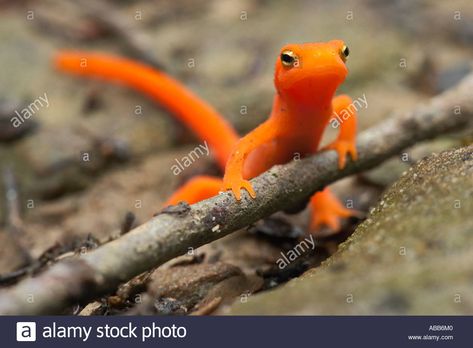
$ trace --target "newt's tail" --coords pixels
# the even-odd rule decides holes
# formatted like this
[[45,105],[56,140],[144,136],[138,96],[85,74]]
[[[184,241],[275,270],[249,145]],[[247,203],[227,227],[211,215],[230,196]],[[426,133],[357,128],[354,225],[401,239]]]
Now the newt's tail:
[[104,54],[73,51],[62,51],[55,58],[55,64],[60,70],[80,75],[98,77],[111,81],[124,84],[149,96],[167,109],[196,134],[202,141],[206,141],[209,145],[221,168],[224,169],[233,148],[239,138],[236,132],[226,120],[211,106],[199,98],[177,81],[163,73],[141,63],[126,59]]

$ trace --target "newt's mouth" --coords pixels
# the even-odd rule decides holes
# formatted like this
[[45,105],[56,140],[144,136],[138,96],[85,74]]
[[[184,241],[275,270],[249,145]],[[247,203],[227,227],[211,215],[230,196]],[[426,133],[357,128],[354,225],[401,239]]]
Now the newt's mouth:
[[345,79],[347,75],[344,71],[339,68],[335,69],[322,67],[314,70],[310,73],[300,74],[295,74],[291,76],[287,75],[284,79],[284,89],[289,89],[300,85],[300,88],[304,88],[304,86],[310,87],[321,86],[319,87],[337,86],[342,83]]
[[316,78],[318,77],[323,78],[329,77],[328,78],[335,78],[345,79],[348,74],[348,70],[344,64],[327,64],[325,65],[321,65],[311,68],[309,68],[310,73],[308,73]]

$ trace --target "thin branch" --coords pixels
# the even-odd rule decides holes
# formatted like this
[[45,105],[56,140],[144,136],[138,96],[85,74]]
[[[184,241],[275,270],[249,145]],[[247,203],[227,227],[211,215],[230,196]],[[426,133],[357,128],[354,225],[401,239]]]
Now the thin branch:
[[337,155],[333,152],[325,152],[309,158],[275,167],[251,181],[258,195],[253,201],[245,192],[241,201],[237,202],[230,193],[224,193],[193,205],[188,209],[178,212],[168,211],[160,214],[121,237],[82,256],[59,262],[37,277],[26,279],[0,294],[0,314],[45,314],[58,313],[72,303],[86,301],[116,289],[118,285],[145,271],[158,266],[171,259],[187,252],[189,248],[195,248],[223,237],[277,211],[289,208],[295,205],[315,191],[343,177],[372,168],[406,148],[418,142],[451,132],[465,129],[472,126],[473,112],[473,75],[469,75],[458,87],[432,99],[429,103],[399,117],[393,117],[359,135],[358,142],[359,160],[351,162],[342,170],[337,170]]

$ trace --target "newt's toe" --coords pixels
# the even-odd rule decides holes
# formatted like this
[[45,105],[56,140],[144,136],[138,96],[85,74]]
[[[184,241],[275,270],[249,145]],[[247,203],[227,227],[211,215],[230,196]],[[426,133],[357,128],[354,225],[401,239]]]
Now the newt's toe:
[[338,165],[339,169],[343,169],[346,164],[346,158],[349,154],[353,161],[358,159],[356,146],[354,142],[338,140],[321,149],[322,150],[335,150],[338,155]]
[[229,180],[224,182],[224,189],[227,190],[231,190],[235,196],[236,200],[240,201],[241,199],[241,189],[245,189],[249,194],[252,198],[256,198],[256,194],[253,188],[251,183],[249,181],[242,179],[237,179],[233,180]]
[[341,207],[337,207],[336,209],[328,209],[314,212],[312,218],[310,226],[310,230],[313,231],[320,229],[324,225],[328,227],[335,232],[339,232],[341,228],[341,219],[348,218],[354,216],[359,216],[360,213],[358,211]]

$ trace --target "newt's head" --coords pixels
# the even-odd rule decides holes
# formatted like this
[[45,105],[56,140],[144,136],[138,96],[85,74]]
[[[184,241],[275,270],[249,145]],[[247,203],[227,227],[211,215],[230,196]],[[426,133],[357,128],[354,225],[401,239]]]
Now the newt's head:
[[346,78],[348,71],[345,64],[349,51],[343,41],[339,40],[334,40],[324,43],[289,44],[283,47],[276,63],[275,78],[275,85],[277,90],[283,97],[290,98],[297,102],[303,103],[310,102],[328,94],[333,94],[337,88]]

